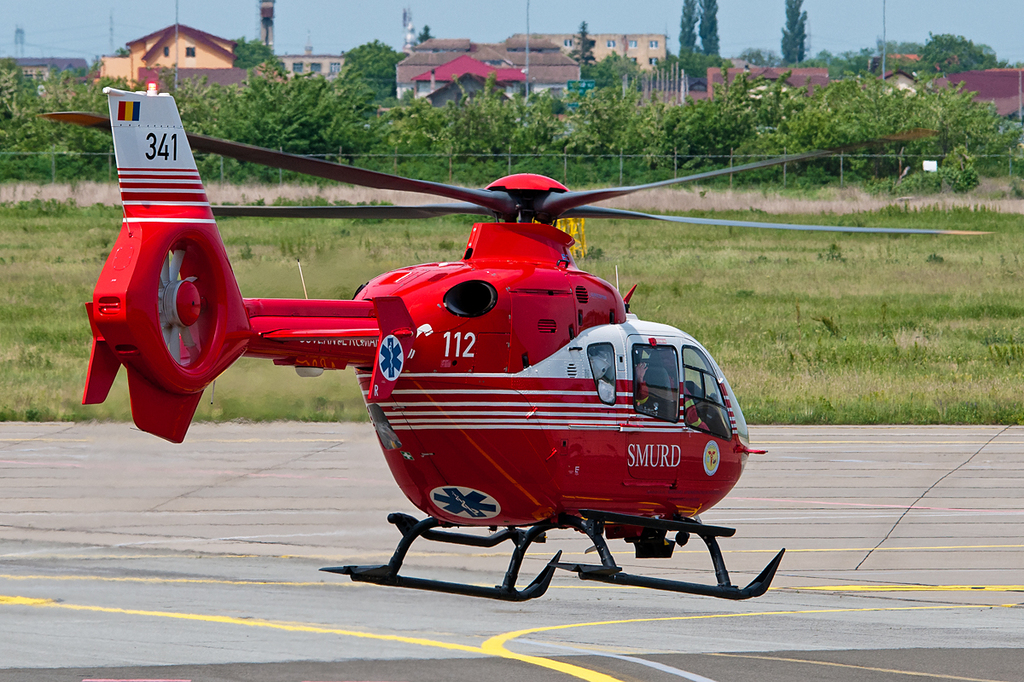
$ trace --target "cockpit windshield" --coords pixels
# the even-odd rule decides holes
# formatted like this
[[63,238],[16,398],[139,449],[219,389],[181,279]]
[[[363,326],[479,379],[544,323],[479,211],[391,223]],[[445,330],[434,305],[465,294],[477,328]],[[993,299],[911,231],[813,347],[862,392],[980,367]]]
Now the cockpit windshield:
[[717,378],[716,368],[702,350],[692,346],[683,346],[683,417],[688,427],[708,432],[725,439],[731,439],[731,430],[725,403]]

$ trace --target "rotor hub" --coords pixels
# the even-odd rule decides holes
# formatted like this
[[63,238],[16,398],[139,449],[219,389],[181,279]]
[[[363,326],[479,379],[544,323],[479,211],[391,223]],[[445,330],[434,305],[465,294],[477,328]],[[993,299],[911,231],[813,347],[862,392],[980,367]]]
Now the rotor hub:
[[201,308],[201,298],[198,289],[191,281],[183,280],[177,287],[174,310],[177,318],[183,326],[189,327],[193,325],[197,320],[200,314]]
[[192,326],[197,320],[201,311],[201,299],[198,289],[193,282],[195,278],[191,277],[184,280],[173,281],[166,286],[161,293],[161,320],[164,325],[186,327]]

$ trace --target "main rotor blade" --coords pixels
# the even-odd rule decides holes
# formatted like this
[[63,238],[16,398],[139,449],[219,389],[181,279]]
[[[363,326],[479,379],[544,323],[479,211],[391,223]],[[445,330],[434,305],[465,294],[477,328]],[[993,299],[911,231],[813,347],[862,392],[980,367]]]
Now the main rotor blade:
[[492,216],[492,211],[472,203],[456,203],[413,206],[393,206],[389,205],[377,206],[212,206],[212,210],[215,217],[239,217],[352,219],[426,219],[443,216],[462,214]]
[[57,122],[67,123],[83,127],[100,129],[111,132],[111,123],[109,118],[100,114],[85,112],[50,112],[39,115],[43,118]]
[[[414,192],[469,202],[488,209],[493,213],[511,219],[518,214],[517,202],[504,191],[466,188],[428,181],[417,180],[269,149],[193,133],[186,133],[192,149],[271,167],[356,185],[380,189]],[[101,129],[110,129],[110,119],[99,114],[84,112],[54,112],[41,115],[50,120]]]
[[895,228],[828,226],[750,221],[744,221],[649,214],[624,210],[592,206],[583,206],[568,210],[562,214],[562,218],[585,218],[654,220],[687,224],[806,231],[854,233],[949,235],[979,235],[992,234],[988,232]]
[[540,198],[534,208],[535,214],[551,217],[564,216],[565,212],[573,208],[594,202],[626,195],[639,191],[704,180],[741,172],[830,156],[877,144],[915,140],[935,135],[935,131],[924,129],[913,129],[899,133],[863,142],[823,150],[816,150],[778,157],[727,168],[704,172],[673,179],[640,185],[553,194]]

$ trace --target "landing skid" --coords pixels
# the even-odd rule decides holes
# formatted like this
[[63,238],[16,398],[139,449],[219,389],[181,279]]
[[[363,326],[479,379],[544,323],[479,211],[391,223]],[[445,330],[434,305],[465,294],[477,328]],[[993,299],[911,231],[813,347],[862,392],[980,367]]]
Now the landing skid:
[[[324,567],[322,571],[347,575],[354,581],[511,601],[524,601],[545,595],[556,568],[576,572],[579,579],[736,600],[761,596],[767,591],[785,552],[781,550],[753,581],[742,589],[732,584],[716,537],[732,537],[734,529],[707,525],[688,519],[658,519],[591,510],[580,510],[581,517],[563,514],[555,521],[539,523],[525,528],[506,528],[485,536],[438,530],[442,522],[432,517],[418,521],[407,514],[391,513],[387,520],[400,530],[403,536],[388,565]],[[699,535],[708,547],[716,573],[717,585],[708,585],[628,574],[617,566],[604,536],[606,522],[649,529],[656,533],[677,532],[676,543],[682,545],[690,534]],[[514,548],[502,585],[490,587],[402,576],[399,572],[412,543],[419,537],[434,541],[476,547],[490,548],[507,541],[513,541]],[[601,564],[562,563],[560,550],[526,588],[519,590],[516,586],[522,562],[531,543],[545,541],[546,530],[571,528],[583,533],[592,541],[600,559]]]

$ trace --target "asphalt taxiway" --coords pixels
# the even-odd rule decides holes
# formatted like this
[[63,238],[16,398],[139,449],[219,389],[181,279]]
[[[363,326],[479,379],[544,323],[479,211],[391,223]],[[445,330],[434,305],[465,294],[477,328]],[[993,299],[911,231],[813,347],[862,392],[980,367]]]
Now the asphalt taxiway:
[[[386,563],[399,536],[385,518],[393,510],[420,516],[393,483],[368,424],[194,424],[183,446],[171,445],[126,425],[0,423],[0,680],[377,680],[590,680],[945,680],[1024,681],[1024,427],[752,427],[753,444],[770,452],[752,457],[740,485],[702,520],[737,528],[737,535],[721,542],[735,583],[745,584],[781,546],[788,550],[772,590],[757,600],[735,602],[584,583],[562,572],[544,599],[518,604],[357,584],[316,569],[328,565]],[[465,549],[420,541],[407,562],[409,574],[481,584],[499,583],[508,558],[502,550]],[[688,544],[669,560],[636,561],[619,540],[610,546],[627,570],[706,583],[714,579],[705,550]],[[560,548],[568,559],[583,560],[589,543],[580,535],[564,531],[533,547],[521,573],[527,581]]]

